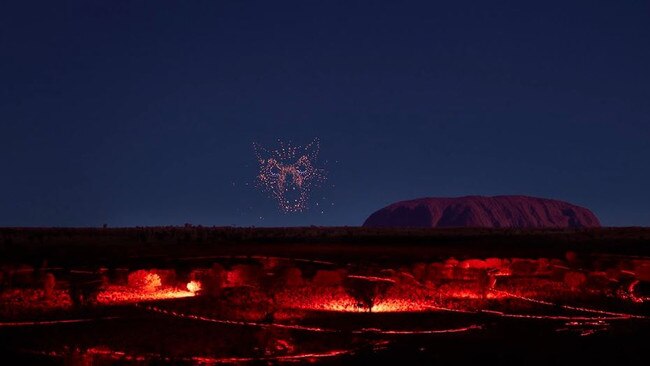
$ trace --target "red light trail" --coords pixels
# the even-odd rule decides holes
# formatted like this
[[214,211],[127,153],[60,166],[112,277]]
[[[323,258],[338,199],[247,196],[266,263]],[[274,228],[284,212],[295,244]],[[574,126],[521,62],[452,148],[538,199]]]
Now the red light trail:
[[144,309],[150,311],[169,316],[187,319],[239,326],[248,326],[264,328],[278,328],[302,331],[325,333],[343,333],[348,332],[354,334],[374,334],[397,335],[437,334],[466,332],[472,330],[482,329],[483,325],[473,325],[462,327],[443,329],[413,330],[389,330],[374,328],[364,328],[355,330],[347,331],[339,329],[330,328],[312,327],[290,324],[274,323],[266,323],[217,319],[196,315],[172,311],[153,306],[145,306]]

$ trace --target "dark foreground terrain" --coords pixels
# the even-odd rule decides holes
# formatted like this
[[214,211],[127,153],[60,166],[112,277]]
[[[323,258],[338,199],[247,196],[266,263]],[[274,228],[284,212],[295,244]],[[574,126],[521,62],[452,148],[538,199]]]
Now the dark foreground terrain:
[[647,364],[647,341],[650,334],[650,229],[524,230],[314,228],[263,229],[189,227],[185,228],[84,229],[0,229],[0,352],[4,359],[28,364],[75,365],[149,364],[272,364],[295,363],[343,364],[403,363],[412,364],[452,363],[457,364]]

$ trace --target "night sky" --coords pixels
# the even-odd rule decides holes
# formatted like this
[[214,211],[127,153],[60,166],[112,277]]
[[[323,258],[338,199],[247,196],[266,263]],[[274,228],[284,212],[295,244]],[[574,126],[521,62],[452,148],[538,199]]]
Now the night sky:
[[[643,0],[609,1],[260,1],[17,1],[1,2],[0,8],[0,226],[56,226],[235,225],[239,226],[360,225],[370,213],[394,201],[430,196],[523,194],[564,200],[590,208],[606,226],[650,226],[650,2]],[[258,171],[253,142],[272,148],[277,139],[302,145],[316,138],[320,140],[319,166],[327,170],[327,181],[312,190],[311,209],[302,213],[282,214],[273,200],[254,186]]]

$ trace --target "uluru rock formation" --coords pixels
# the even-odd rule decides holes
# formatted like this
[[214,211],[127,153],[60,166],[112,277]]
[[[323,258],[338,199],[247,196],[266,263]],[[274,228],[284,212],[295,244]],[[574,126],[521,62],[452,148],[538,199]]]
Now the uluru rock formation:
[[363,227],[470,227],[493,228],[575,228],[600,227],[600,223],[597,217],[589,210],[563,201],[525,196],[466,196],[454,198],[423,198],[398,202],[376,211],[365,220]]

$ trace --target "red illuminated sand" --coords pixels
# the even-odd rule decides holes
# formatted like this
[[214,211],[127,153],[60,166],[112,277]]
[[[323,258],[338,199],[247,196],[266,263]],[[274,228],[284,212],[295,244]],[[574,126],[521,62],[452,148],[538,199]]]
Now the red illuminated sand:
[[119,286],[110,286],[107,290],[99,293],[97,297],[97,303],[106,305],[110,304],[133,303],[145,301],[171,299],[189,297],[196,295],[192,291],[173,289],[162,289],[154,291],[134,291],[131,289]]
[[[190,297],[194,296],[201,288],[200,282],[194,281],[190,281],[186,286],[186,290],[168,287],[160,287],[160,278],[156,278],[157,286],[150,286],[146,284],[139,287],[129,286],[121,286],[113,285],[107,286],[105,290],[100,292],[97,296],[97,302],[104,305],[128,303],[134,303],[146,301],[172,299]],[[149,274],[147,278],[151,278]]]
[[[346,355],[355,355],[355,350],[381,342],[392,344],[414,340],[435,343],[435,339],[491,337],[492,332],[519,326],[556,335],[586,337],[621,329],[636,329],[650,319],[644,312],[643,304],[647,299],[645,270],[650,262],[643,258],[603,262],[606,267],[588,271],[570,252],[566,259],[530,258],[442,258],[436,261],[385,265],[337,265],[333,262],[314,259],[258,256],[213,256],[181,269],[159,268],[110,271],[71,270],[72,275],[61,272],[33,288],[13,288],[1,293],[0,310],[5,309],[0,326],[2,332],[37,333],[43,338],[24,338],[32,345],[24,350],[42,350],[41,345],[47,344],[48,350],[39,353],[50,357],[74,357],[82,362],[147,362],[151,360],[200,364],[319,361]],[[49,340],[51,332],[63,332],[63,340]],[[6,316],[16,309],[28,310],[16,317]],[[39,278],[38,273],[27,273],[28,278]],[[88,290],[87,283],[95,284],[94,292]],[[153,328],[157,335],[148,338]]]

